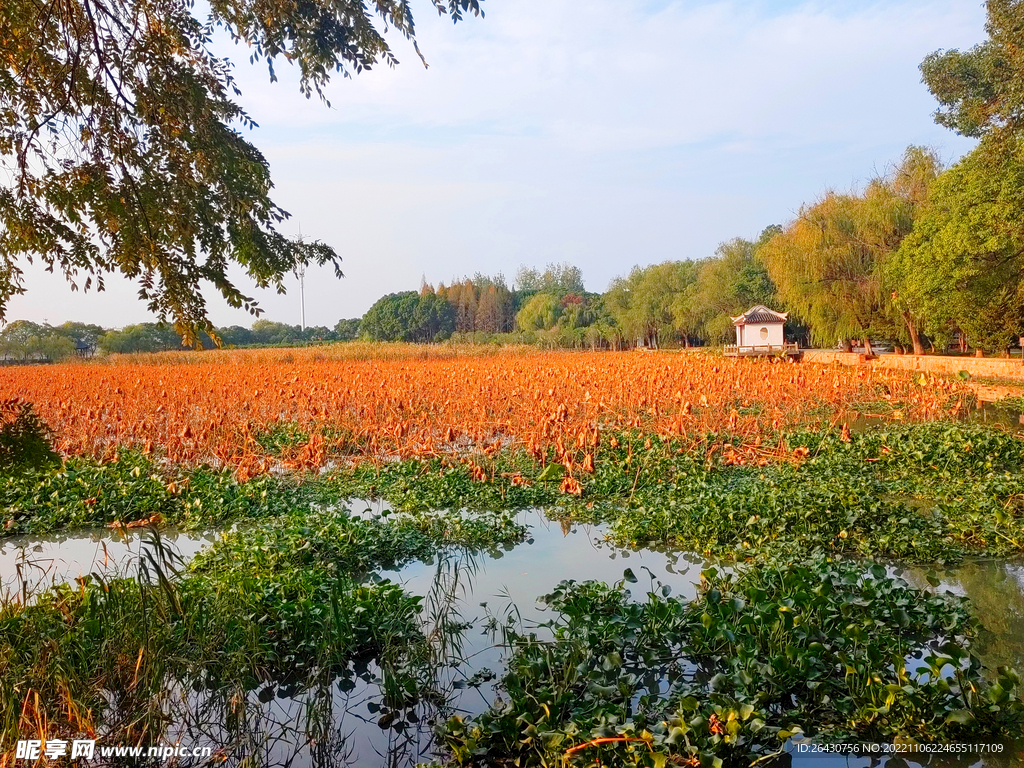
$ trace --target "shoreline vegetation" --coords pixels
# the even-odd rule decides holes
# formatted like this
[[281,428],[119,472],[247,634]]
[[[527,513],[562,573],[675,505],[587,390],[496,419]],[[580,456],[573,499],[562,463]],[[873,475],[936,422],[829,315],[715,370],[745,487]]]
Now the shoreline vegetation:
[[[43,381],[0,370],[0,396],[9,398],[0,444],[11,446],[0,475],[0,539],[142,524],[148,530],[136,573],[96,574],[0,606],[0,754],[25,734],[96,734],[125,743],[151,743],[201,710],[233,734],[231,760],[258,759],[247,737],[263,694],[305,697],[311,714],[301,726],[308,739],[329,728],[331,687],[377,685],[381,728],[407,723],[429,708],[439,763],[484,766],[596,765],[598,759],[636,766],[766,764],[792,739],[855,741],[1009,739],[1020,733],[1024,711],[1016,670],[986,668],[975,651],[980,625],[968,600],[910,585],[890,572],[891,563],[937,568],[980,556],[1014,558],[1024,556],[1024,439],[1003,429],[965,422],[974,397],[963,382],[896,372],[806,367],[694,355],[576,355],[530,351],[509,355],[318,360],[311,351],[287,361],[257,362],[256,351],[212,353],[219,359],[184,369],[153,360],[98,366],[59,366]],[[660,584],[634,597],[632,571],[620,582],[563,582],[543,599],[553,616],[545,627],[525,626],[513,607],[484,623],[503,653],[503,669],[461,679],[459,687],[495,684],[501,696],[473,717],[456,713],[442,671],[458,668],[458,615],[445,610],[428,622],[429,603],[381,574],[412,562],[434,562],[450,551],[488,551],[515,546],[530,534],[515,518],[524,509],[542,509],[553,521],[596,523],[618,546],[690,552],[706,561],[694,600],[676,597]],[[162,544],[164,527],[224,530],[216,542],[183,564]],[[349,499],[383,499],[388,510],[365,520],[344,508]],[[243,419],[208,426],[230,401]]]

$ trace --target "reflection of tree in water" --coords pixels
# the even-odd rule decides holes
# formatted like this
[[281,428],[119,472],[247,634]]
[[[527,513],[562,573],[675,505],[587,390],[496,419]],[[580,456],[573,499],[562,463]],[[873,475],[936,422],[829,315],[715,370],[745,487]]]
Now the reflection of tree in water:
[[[975,613],[985,630],[978,639],[976,649],[984,664],[993,670],[999,666],[1007,665],[1024,672],[1024,565],[1016,565],[996,560],[964,562],[939,574],[942,581],[940,588],[960,591],[971,600]],[[904,578],[919,588],[928,588],[924,573],[915,569],[904,574]]]
[[986,665],[994,668],[1006,664],[1024,672],[1024,567],[995,561],[965,563],[954,571],[950,581],[959,585],[975,607],[976,614],[987,631],[979,638],[979,653]]

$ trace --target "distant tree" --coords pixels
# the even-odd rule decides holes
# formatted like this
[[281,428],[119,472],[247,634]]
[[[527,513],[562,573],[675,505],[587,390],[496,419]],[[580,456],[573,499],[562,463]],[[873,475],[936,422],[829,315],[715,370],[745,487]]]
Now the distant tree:
[[504,275],[500,272],[494,275],[488,275],[478,272],[470,280],[476,288],[478,292],[482,291],[487,287],[492,286],[508,290],[508,285]]
[[472,332],[476,330],[476,314],[478,301],[477,296],[477,288],[469,279],[454,285],[449,289],[449,301],[455,310],[455,322],[456,330],[463,332]]
[[528,297],[542,290],[542,275],[537,269],[525,266],[520,267],[515,276],[514,285],[517,293]]
[[436,295],[433,291],[420,293],[413,311],[409,326],[403,337],[406,341],[423,342],[441,341],[448,338],[454,331],[455,325],[455,310],[445,299]]
[[77,344],[82,343],[94,349],[98,346],[99,338],[107,331],[99,325],[68,321],[62,324],[55,329],[56,332],[70,339]]
[[334,328],[334,334],[336,339],[342,341],[348,341],[356,339],[358,335],[361,318],[352,318],[350,319],[343,319],[338,321]]
[[111,330],[104,334],[98,341],[99,348],[106,353],[133,353],[162,351],[182,348],[181,338],[173,326],[166,324],[144,323],[124,327],[120,330]]
[[360,335],[372,340],[381,341],[400,341],[406,339],[413,325],[413,318],[419,298],[418,292],[413,291],[389,294],[376,301],[363,317],[360,326]]
[[46,324],[39,324],[23,320],[16,320],[6,325],[0,332],[0,354],[5,359],[23,361],[58,361],[73,355],[76,350],[74,338],[60,329]]
[[516,291],[527,295],[540,292],[544,292],[560,297],[566,293],[585,293],[582,270],[567,262],[557,264],[549,263],[543,273],[535,269],[523,266],[517,272],[515,280]]
[[76,344],[74,340],[69,337],[56,333],[49,333],[39,338],[37,342],[37,347],[42,357],[48,361],[55,362],[72,357],[76,352]]
[[[562,311],[557,323],[560,328],[574,330],[588,327],[596,319],[593,307],[593,300],[590,296],[582,295],[578,293],[566,293],[560,301]],[[583,335],[574,335],[574,346],[578,346],[583,339]]]
[[622,333],[609,309],[605,295],[601,294],[587,294],[588,311],[591,316],[590,322],[586,327],[584,335],[585,341],[594,349],[608,347],[619,349],[624,341]]
[[776,288],[769,275],[767,268],[757,257],[757,249],[781,231],[781,227],[774,226],[766,229],[756,242],[738,238],[721,244],[713,257],[700,262],[692,291],[686,295],[676,315],[683,321],[679,330],[713,343],[731,342],[733,338],[733,327],[731,319],[758,303],[780,310]]
[[479,290],[475,320],[475,329],[489,333],[504,333],[511,330],[513,299],[511,292],[503,285],[493,283],[482,286]]
[[38,324],[23,320],[16,320],[7,324],[0,333],[0,353],[6,359],[25,361],[29,360],[32,354],[36,352],[35,343],[42,331],[42,327]]
[[266,345],[280,345],[296,341],[301,332],[299,326],[292,326],[267,319],[260,319],[253,323],[251,331],[252,343]]
[[531,297],[527,303],[521,308],[516,317],[517,326],[522,332],[554,329],[562,313],[562,306],[560,300],[554,295],[547,293],[537,293]]
[[[690,261],[669,261],[643,268],[635,267],[628,276],[614,280],[604,296],[604,303],[624,337],[632,341],[657,348],[664,339],[674,337],[681,324],[682,312],[687,308],[686,299],[692,291],[696,279],[697,265]],[[684,332],[683,341],[688,341],[689,334]]]
[[307,326],[304,330],[300,328],[300,336],[301,340],[308,343],[310,342],[314,343],[335,340],[334,330],[326,326]]
[[235,347],[243,347],[255,343],[253,333],[250,329],[235,325],[230,327],[218,328],[217,333],[224,345]]
[[0,333],[0,353],[6,359],[20,360],[24,361],[29,358],[31,346],[31,339],[39,335],[41,328],[38,324],[23,320],[15,320],[4,327]]

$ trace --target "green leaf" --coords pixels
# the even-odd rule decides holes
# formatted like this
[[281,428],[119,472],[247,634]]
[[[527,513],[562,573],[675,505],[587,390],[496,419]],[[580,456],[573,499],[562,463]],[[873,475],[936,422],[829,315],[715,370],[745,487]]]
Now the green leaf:
[[602,668],[606,671],[611,671],[619,668],[622,664],[622,658],[618,652],[613,652],[604,656],[602,663]]
[[971,711],[964,709],[958,709],[948,714],[944,722],[947,724],[954,723],[962,725],[970,725],[976,722],[976,718]]
[[546,482],[559,481],[564,477],[566,469],[564,465],[557,463],[551,463],[546,466],[538,476],[537,479],[540,482]]

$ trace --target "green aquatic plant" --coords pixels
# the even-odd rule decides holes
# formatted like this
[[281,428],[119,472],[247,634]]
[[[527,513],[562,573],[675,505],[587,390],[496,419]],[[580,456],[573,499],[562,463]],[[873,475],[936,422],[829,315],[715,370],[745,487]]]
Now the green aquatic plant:
[[475,478],[467,465],[415,461],[360,467],[336,480],[340,488],[355,495],[379,495],[400,509],[474,508],[493,509],[543,507],[553,516],[609,525],[611,537],[623,545],[659,544],[731,559],[763,558],[784,547],[820,548],[838,555],[887,556],[913,562],[954,562],[970,555],[1012,555],[1024,552],[1024,440],[1000,430],[982,426],[936,423],[892,426],[845,437],[841,432],[795,432],[765,437],[751,461],[736,461],[738,436],[707,434],[699,449],[681,451],[671,440],[647,436],[638,431],[620,433],[591,474],[576,472],[583,489],[580,499],[561,493],[555,484],[540,481],[548,469],[524,454],[498,455],[484,481]]
[[[1024,395],[1008,395],[1001,398],[993,404],[993,408],[997,410],[1014,414],[1019,414],[1024,411]],[[1013,384],[1020,386],[1020,381],[1014,381]]]
[[452,717],[439,731],[452,763],[481,766],[632,765],[747,765],[776,753],[793,736],[832,741],[952,740],[1011,737],[1019,732],[1024,716],[1016,672],[1001,668],[990,682],[972,649],[978,629],[965,601],[949,595],[935,596],[913,588],[878,565],[842,563],[820,556],[804,562],[781,561],[731,574],[705,570],[696,601],[677,599],[654,581],[643,602],[632,600],[625,584],[638,581],[630,570],[619,584],[563,582],[542,600],[558,615],[534,628],[523,627],[511,614],[499,627],[508,656],[495,704],[477,717]]
[[147,520],[157,514],[159,520],[187,529],[213,527],[229,521],[272,517],[291,510],[309,509],[312,504],[337,498],[325,497],[323,484],[304,483],[298,478],[264,475],[240,483],[230,472],[203,467],[188,469],[165,466],[138,452],[124,451],[113,460],[104,463],[84,458],[74,458],[50,465],[33,467],[17,474],[0,472],[0,535],[39,534]]
[[307,444],[311,436],[308,430],[293,422],[277,422],[266,426],[253,436],[257,444],[266,452],[272,455],[278,455],[288,449]]
[[608,444],[591,469],[571,468],[580,496],[565,493],[557,481],[569,470],[552,455],[540,458],[516,449],[462,461],[443,458],[360,464],[317,476],[263,475],[242,482],[227,471],[201,467],[187,469],[159,464],[143,454],[125,452],[109,463],[70,458],[61,465],[0,476],[0,517],[5,533],[44,533],[153,517],[187,529],[307,511],[353,498],[383,498],[395,509],[425,518],[434,513],[440,526],[465,525],[444,510],[496,511],[543,507],[553,516],[606,524],[616,542],[628,545],[660,544],[731,559],[763,558],[783,547],[820,548],[838,555],[885,556],[912,562],[954,562],[972,555],[1008,556],[1024,553],[1024,439],[992,427],[939,422],[888,426],[851,435],[843,430],[765,434],[753,443],[739,434],[709,433],[694,445],[629,429],[606,437]]

